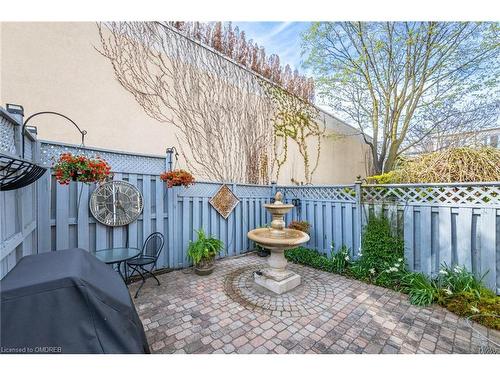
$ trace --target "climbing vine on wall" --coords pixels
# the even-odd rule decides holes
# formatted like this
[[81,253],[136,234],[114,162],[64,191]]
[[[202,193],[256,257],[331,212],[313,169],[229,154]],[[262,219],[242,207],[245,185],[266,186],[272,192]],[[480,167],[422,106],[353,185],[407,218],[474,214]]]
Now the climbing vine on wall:
[[[321,140],[325,135],[325,124],[319,120],[319,111],[314,105],[296,96],[289,93],[281,87],[267,83],[263,83],[264,89],[273,106],[273,113],[271,121],[274,129],[273,140],[274,160],[276,164],[276,179],[278,179],[282,167],[287,161],[289,142],[292,141],[296,144],[303,161],[304,171],[304,182],[307,184],[312,182],[312,178],[318,166],[321,149]],[[310,142],[311,138],[316,140],[316,145],[313,150]]]

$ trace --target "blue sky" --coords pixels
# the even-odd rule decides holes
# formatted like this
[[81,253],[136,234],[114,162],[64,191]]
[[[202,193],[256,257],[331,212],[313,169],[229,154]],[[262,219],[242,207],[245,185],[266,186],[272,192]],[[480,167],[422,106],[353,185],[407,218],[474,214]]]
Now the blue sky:
[[301,38],[300,34],[308,29],[310,22],[233,22],[234,25],[245,31],[248,40],[252,39],[261,46],[264,47],[268,56],[274,53],[280,56],[280,60],[283,66],[288,63],[292,68],[296,68],[301,72],[305,72],[301,67]]

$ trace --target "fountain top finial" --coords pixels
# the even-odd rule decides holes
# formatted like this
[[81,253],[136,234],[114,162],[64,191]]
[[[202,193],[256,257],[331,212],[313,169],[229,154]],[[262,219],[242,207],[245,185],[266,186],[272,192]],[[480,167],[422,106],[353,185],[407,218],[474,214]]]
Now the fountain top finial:
[[283,195],[279,190],[275,195],[275,200],[274,204],[283,204],[282,199],[283,201]]

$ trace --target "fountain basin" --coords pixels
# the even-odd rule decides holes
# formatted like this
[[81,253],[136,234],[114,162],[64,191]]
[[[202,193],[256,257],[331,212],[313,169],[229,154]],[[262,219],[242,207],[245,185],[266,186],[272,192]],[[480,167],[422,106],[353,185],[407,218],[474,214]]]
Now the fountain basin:
[[291,290],[300,285],[301,281],[300,275],[286,269],[287,261],[284,255],[284,250],[295,248],[308,241],[310,238],[308,234],[298,230],[287,228],[278,230],[271,228],[259,228],[248,232],[248,238],[263,247],[269,249],[271,253],[268,259],[269,267],[262,269],[254,274],[254,279],[255,283],[277,294],[282,294]]
[[308,234],[295,229],[285,228],[279,231],[275,231],[271,228],[259,228],[248,232],[248,238],[263,247],[272,250],[279,250],[283,251],[297,247],[309,241],[310,238]]

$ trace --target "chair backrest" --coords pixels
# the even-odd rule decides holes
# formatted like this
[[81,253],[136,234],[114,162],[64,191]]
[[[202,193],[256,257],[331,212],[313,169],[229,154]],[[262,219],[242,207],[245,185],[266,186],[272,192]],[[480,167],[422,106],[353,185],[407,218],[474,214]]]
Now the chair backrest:
[[164,235],[158,232],[154,232],[148,236],[143,246],[142,253],[145,256],[152,257],[157,259],[164,245]]

